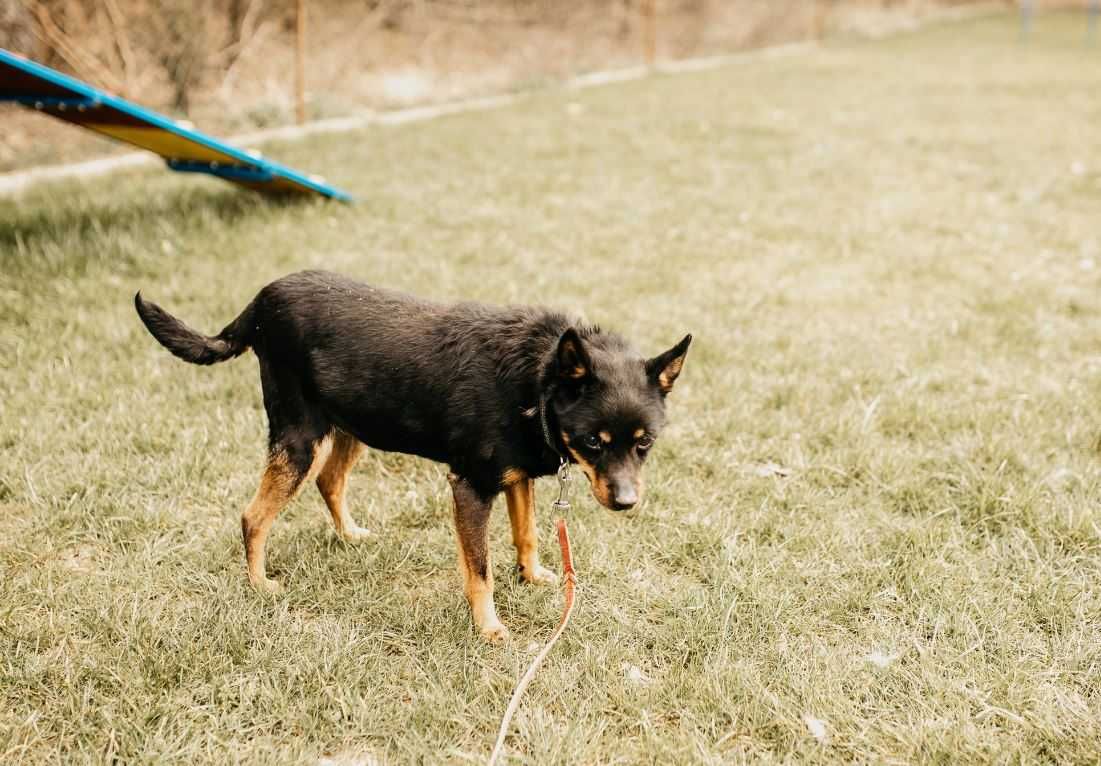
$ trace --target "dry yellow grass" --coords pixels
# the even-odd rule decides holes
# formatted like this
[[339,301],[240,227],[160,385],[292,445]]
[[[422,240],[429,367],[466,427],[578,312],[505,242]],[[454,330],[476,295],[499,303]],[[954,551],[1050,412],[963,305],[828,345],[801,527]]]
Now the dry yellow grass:
[[[247,358],[209,370],[178,364],[143,333],[129,300],[139,286],[201,328],[219,328],[265,281],[294,269],[322,266],[433,297],[558,304],[625,332],[652,351],[691,330],[697,338],[670,407],[671,426],[653,453],[646,504],[625,518],[581,501],[569,523],[584,588],[573,625],[528,692],[508,748],[510,763],[1096,763],[1101,755],[1101,473],[1098,454],[1101,386],[1101,167],[1096,50],[1083,48],[1081,16],[1049,17],[1022,49],[1012,15],[882,41],[579,92],[551,90],[504,109],[272,148],[361,195],[359,205],[273,205],[204,180],[149,173],[39,191],[0,205],[0,746],[2,762],[476,762],[486,756],[511,686],[559,615],[557,594],[512,584],[499,563],[498,609],[515,637],[506,648],[487,647],[471,628],[454,569],[446,480],[437,465],[371,452],[354,474],[349,496],[357,519],[378,533],[377,542],[355,548],[334,538],[319,497],[304,497],[276,523],[269,561],[289,590],[279,599],[260,598],[245,586],[237,520],[263,463],[263,418],[254,365]],[[507,524],[499,513],[493,541],[498,563],[508,560]],[[554,561],[548,517],[542,545]]]

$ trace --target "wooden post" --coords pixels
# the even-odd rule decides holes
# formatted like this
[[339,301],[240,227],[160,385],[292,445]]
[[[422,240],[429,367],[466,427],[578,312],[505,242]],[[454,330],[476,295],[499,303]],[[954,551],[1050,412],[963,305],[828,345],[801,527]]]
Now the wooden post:
[[653,68],[656,57],[656,0],[641,0],[641,11],[643,32],[644,60],[647,68]]
[[296,72],[295,76],[296,120],[297,124],[304,124],[306,120],[305,97],[305,67],[304,63],[305,53],[305,28],[306,24],[305,11],[305,0],[296,0]]

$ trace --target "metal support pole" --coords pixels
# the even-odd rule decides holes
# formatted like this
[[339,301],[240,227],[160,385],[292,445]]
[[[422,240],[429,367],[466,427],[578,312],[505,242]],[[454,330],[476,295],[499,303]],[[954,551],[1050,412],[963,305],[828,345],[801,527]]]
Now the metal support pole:
[[1032,0],[1020,0],[1020,18],[1019,41],[1023,43],[1027,43],[1030,36],[1033,12],[1033,4]]
[[644,60],[647,67],[651,68],[655,65],[656,53],[656,0],[641,0],[641,9],[643,30]]
[[306,122],[305,96],[305,36],[306,18],[305,0],[296,0],[296,63],[295,82],[296,122],[300,125]]

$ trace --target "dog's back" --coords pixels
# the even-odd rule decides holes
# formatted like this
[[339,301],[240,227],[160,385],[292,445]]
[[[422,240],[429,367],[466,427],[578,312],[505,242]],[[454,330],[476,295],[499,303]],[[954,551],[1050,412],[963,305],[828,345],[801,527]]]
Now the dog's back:
[[439,304],[394,291],[381,289],[325,271],[304,271],[281,278],[264,287],[239,317],[216,336],[204,336],[153,304],[136,295],[137,311],[154,337],[180,358],[203,365],[235,357],[251,347],[259,358],[266,405],[274,439],[284,423],[308,415],[308,422],[340,427],[370,447],[413,454],[452,464],[466,456],[502,448],[484,443],[485,434],[520,410],[534,405],[536,378],[556,338],[571,324],[564,315],[532,308],[498,308],[475,303]]

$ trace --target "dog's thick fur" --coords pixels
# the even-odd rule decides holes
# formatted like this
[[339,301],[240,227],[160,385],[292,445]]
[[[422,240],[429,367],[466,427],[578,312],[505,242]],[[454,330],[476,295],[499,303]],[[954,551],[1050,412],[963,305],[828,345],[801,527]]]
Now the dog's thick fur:
[[[233,358],[251,348],[259,359],[263,398],[269,421],[269,457],[258,491],[241,518],[249,578],[260,590],[280,589],[265,573],[265,544],[273,519],[311,480],[315,480],[341,536],[354,541],[367,535],[347,513],[343,499],[347,476],[364,446],[422,456],[449,465],[461,572],[475,622],[485,637],[496,641],[508,635],[495,614],[486,526],[494,497],[505,491],[521,578],[532,583],[554,582],[554,575],[539,565],[534,525],[533,478],[554,473],[563,454],[583,469],[600,504],[619,510],[633,506],[642,495],[641,466],[664,421],[664,400],[681,370],[691,335],[660,356],[645,361],[619,336],[573,322],[562,314],[528,307],[500,308],[471,303],[443,305],[363,284],[332,273],[313,271],[290,275],[265,286],[239,316],[216,336],[204,336],[137,294],[136,310],[151,334],[177,357],[196,364],[211,364]],[[552,444],[545,439],[540,411],[544,411]]]

